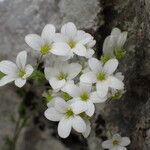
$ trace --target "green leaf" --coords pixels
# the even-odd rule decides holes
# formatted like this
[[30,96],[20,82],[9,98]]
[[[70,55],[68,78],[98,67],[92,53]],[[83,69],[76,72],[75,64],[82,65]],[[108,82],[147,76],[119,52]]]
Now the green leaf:
[[114,52],[114,56],[115,54],[116,59],[120,60],[120,59],[124,58],[125,54],[126,53],[124,49],[120,48],[121,49],[116,49]]
[[32,74],[29,78],[30,79],[42,82],[43,81],[45,80],[45,77],[43,72],[39,70],[35,69]]
[[5,73],[0,72],[0,79],[4,77],[6,74],[3,74]]
[[62,91],[61,96],[64,100],[68,101],[73,98],[68,94],[69,93],[63,92]]

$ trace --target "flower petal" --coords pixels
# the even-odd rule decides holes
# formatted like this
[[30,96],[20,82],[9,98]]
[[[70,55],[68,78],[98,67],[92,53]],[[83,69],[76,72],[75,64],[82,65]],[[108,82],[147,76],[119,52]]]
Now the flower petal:
[[91,58],[95,52],[93,49],[87,49],[86,56],[84,57],[88,58]]
[[70,83],[65,83],[67,84],[63,87],[62,91],[67,93],[71,96],[74,97],[78,97],[79,95],[79,88],[73,83],[75,82],[68,82]]
[[92,117],[95,111],[95,107],[93,103],[89,101],[88,103],[87,101],[87,110],[85,112],[87,115],[91,117],[91,115]]
[[116,59],[111,59],[107,61],[104,66],[104,71],[110,75],[113,74],[116,69],[117,69],[118,65],[118,60]]
[[19,78],[15,80],[15,85],[20,88],[24,86],[26,82],[26,79]]
[[108,86],[107,82],[99,82],[96,84],[96,88],[98,96],[102,98],[106,97],[106,96],[108,92]]
[[54,105],[56,110],[61,113],[64,113],[65,111],[68,107],[69,106],[67,102],[63,99],[59,97],[56,97],[55,100],[55,104]]
[[77,100],[78,101],[76,101],[70,105],[71,109],[73,110],[74,114],[79,114],[87,110],[87,104],[85,102]]
[[129,138],[127,137],[122,137],[122,139],[120,145],[122,146],[126,146],[130,144],[131,142]]
[[[25,78],[28,78],[32,73],[34,69],[33,68],[31,65],[26,65],[25,70],[26,73]],[[23,76],[23,78],[24,78],[24,77]]]
[[51,107],[47,109],[44,113],[45,117],[49,120],[54,121],[60,121],[63,116],[63,114],[62,114],[57,111],[56,110],[54,107]]
[[119,37],[117,42],[117,46],[120,48],[122,48],[124,45],[126,41],[127,37],[127,32],[123,32]]
[[24,69],[26,64],[27,56],[27,52],[26,51],[23,51],[19,52],[16,59],[16,63],[19,69]]
[[120,90],[124,89],[124,85],[122,81],[113,76],[109,76],[111,77],[108,77],[109,83],[109,87],[111,87],[111,88]]
[[44,43],[44,42],[41,37],[36,34],[28,34],[25,38],[26,43],[32,48],[32,49],[40,51],[41,47]]
[[70,38],[76,37],[75,36],[77,33],[77,29],[75,25],[73,24],[75,23],[69,22],[65,24],[64,24],[61,29],[61,33],[63,33],[63,34],[68,36]]
[[56,32],[55,26],[51,24],[47,24],[44,28],[41,35],[42,39],[44,39],[44,41],[48,42],[48,43],[53,41],[53,39],[55,35],[55,30]]
[[4,60],[5,61],[1,61],[0,64],[0,71],[4,73],[5,74],[16,74],[17,70],[17,67],[15,63],[14,65],[14,63],[10,61]]
[[107,140],[103,142],[102,143],[102,147],[106,149],[110,149],[113,148],[112,140]]
[[111,35],[115,36],[119,36],[121,34],[121,30],[118,28],[113,28],[112,32],[111,30]]
[[126,150],[128,149],[124,147],[117,145],[119,146],[114,146],[114,147],[110,149],[112,150]]
[[49,81],[50,84],[54,90],[62,89],[61,88],[65,85],[66,81],[63,79],[64,80],[59,80],[53,77],[54,78],[50,78]]
[[72,118],[66,119],[68,118],[63,117],[60,121],[58,125],[58,133],[61,138],[67,138],[69,135],[71,131],[72,125]]
[[88,121],[86,121],[86,128],[85,132],[82,133],[82,134],[86,139],[88,137],[91,131],[91,123]]
[[86,73],[81,75],[80,77],[80,81],[86,83],[95,83],[96,81],[96,75],[92,72],[88,72]]
[[89,65],[92,71],[94,71],[96,73],[102,70],[102,64],[98,59],[94,58],[90,58],[88,62]]
[[52,48],[50,52],[56,55],[61,56],[67,56],[70,51],[70,50],[69,46],[65,43],[59,42],[57,42],[53,44],[52,47]]
[[87,131],[86,130],[86,125],[83,119],[79,116],[75,116],[73,119],[72,127],[75,128],[73,129],[80,133]]
[[80,72],[82,68],[82,66],[80,64],[76,63],[73,63],[69,64],[69,65],[67,69],[68,73],[69,73],[68,78],[71,79],[75,78]]
[[92,92],[90,96],[90,100],[94,103],[102,103],[106,101],[107,99],[107,97],[103,97],[103,98],[98,96],[97,92]]
[[3,86],[10,82],[14,81],[14,80],[17,78],[9,75],[8,75],[4,76],[4,77],[0,79],[0,86]]
[[113,56],[114,48],[114,47],[116,44],[115,38],[113,36],[109,36],[105,38],[107,39],[104,40],[103,47],[103,53],[107,55],[107,54],[111,56]]
[[72,50],[76,55],[81,56],[86,56],[86,52],[87,54],[85,46],[82,46],[84,45],[77,43],[79,44],[76,44],[75,48],[72,49]]
[[45,67],[44,71],[46,79],[49,80],[53,77],[55,77],[57,75],[59,71],[55,68],[49,67]]

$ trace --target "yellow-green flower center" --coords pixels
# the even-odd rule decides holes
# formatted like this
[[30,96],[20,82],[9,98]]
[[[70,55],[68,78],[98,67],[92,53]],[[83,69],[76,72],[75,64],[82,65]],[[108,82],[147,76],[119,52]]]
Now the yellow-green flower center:
[[74,48],[76,46],[76,42],[72,40],[71,39],[68,43],[68,45],[71,47],[69,48]]
[[99,74],[98,72],[97,79],[97,80],[102,81],[106,80],[106,74],[104,72],[100,72]]
[[83,101],[87,101],[89,98],[89,94],[87,92],[83,92],[80,96],[81,100]]
[[26,73],[25,70],[21,70],[21,68],[18,73],[18,76],[22,78]]
[[119,143],[119,141],[115,139],[115,140],[112,141],[113,146],[114,145],[118,145]]
[[67,80],[68,74],[63,72],[60,72],[59,76],[58,74],[58,79],[61,80],[65,79],[66,80]]
[[66,110],[65,114],[67,118],[68,118],[74,115],[74,113],[71,108],[70,108]]
[[52,47],[50,47],[52,46],[48,44],[44,44],[41,48],[40,52],[41,52],[42,55],[44,55],[48,54]]

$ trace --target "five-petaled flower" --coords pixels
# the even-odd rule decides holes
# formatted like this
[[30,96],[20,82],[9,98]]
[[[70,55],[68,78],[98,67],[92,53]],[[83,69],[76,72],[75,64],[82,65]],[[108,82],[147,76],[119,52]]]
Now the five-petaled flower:
[[95,44],[95,40],[93,38],[90,34],[85,32],[81,30],[77,30],[76,26],[71,22],[64,24],[61,29],[61,33],[57,33],[55,37],[55,41],[58,42],[62,42],[67,44],[69,48],[70,52],[69,51],[68,58],[74,57],[72,56],[75,54],[79,56],[83,56],[88,58],[92,56],[94,54],[94,50],[92,48]]
[[58,91],[64,87],[67,83],[72,82],[72,78],[73,80],[80,72],[82,68],[80,64],[76,63],[74,63],[68,64],[67,62],[63,62],[61,63],[57,63],[53,66],[55,67],[46,67],[44,71],[45,73],[46,79],[47,79],[54,90],[58,90]]
[[50,53],[61,56],[65,56],[68,55],[69,50],[68,45],[62,42],[54,42],[55,34],[55,29],[54,25],[50,24],[47,24],[44,28],[42,32],[41,36],[40,36],[36,34],[28,34],[25,38],[26,43],[33,49],[38,51],[42,54],[40,55],[46,55]]
[[87,108],[85,112],[87,115],[91,117],[94,113],[95,112],[95,108],[94,103],[101,103],[105,101],[106,99],[106,97],[102,98],[98,96],[97,92],[93,91],[95,92],[92,92],[92,86],[93,85],[89,84],[80,83],[79,86],[77,86],[73,84],[69,84],[66,86],[65,87],[63,90],[73,97],[73,100],[76,102],[81,102],[85,103],[85,104]]
[[128,150],[124,147],[130,144],[130,139],[127,137],[122,137],[118,134],[114,134],[116,135],[113,135],[112,139],[105,141],[102,143],[102,147],[106,149],[113,150]]
[[33,71],[33,67],[32,66],[28,64],[27,66],[26,64],[27,56],[27,52],[25,51],[20,52],[17,56],[16,60],[16,64],[10,61],[6,60],[1,61],[0,64],[0,71],[6,75],[4,77],[0,79],[0,86],[2,86],[10,82],[15,81],[15,85],[19,87],[25,86],[23,85],[26,83],[26,79],[31,75]]
[[58,128],[58,132],[59,136],[63,138],[67,138],[68,137],[70,133],[72,128],[78,132],[81,133],[85,133],[86,129],[86,122],[81,118],[79,114],[83,112],[85,110],[83,105],[83,107],[79,104],[78,106],[80,107],[75,107],[74,104],[76,105],[75,103],[71,103],[71,101],[66,102],[66,101],[59,97],[56,97],[54,103],[54,107],[48,107],[48,108],[45,112],[45,116],[48,120],[55,121],[59,121]]
[[90,83],[96,83],[96,88],[97,92],[100,97],[105,97],[107,95],[109,88],[116,89],[120,90],[124,88],[124,86],[123,82],[114,76],[113,74],[117,68],[118,64],[118,60],[116,59],[111,59],[108,61],[103,65],[100,61],[95,58],[91,58],[90,60],[89,58],[89,64],[91,71],[84,74],[80,77],[81,82],[92,84]]

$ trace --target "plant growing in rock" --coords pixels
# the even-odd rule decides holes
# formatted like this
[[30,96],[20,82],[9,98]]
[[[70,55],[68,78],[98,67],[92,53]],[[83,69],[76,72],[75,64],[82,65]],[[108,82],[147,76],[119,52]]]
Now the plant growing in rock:
[[[95,58],[94,57],[94,46],[96,42],[90,34],[82,30],[77,30],[76,26],[70,22],[63,25],[60,33],[56,33],[54,25],[50,24],[46,25],[43,30],[41,36],[34,34],[30,34],[25,37],[26,43],[34,50],[38,52],[39,58],[34,68],[30,65],[26,65],[27,56],[27,52],[23,51],[18,54],[16,60],[16,64],[10,61],[5,60],[0,62],[0,70],[1,72],[0,87],[10,82],[15,81],[15,85],[19,87],[23,87],[28,79],[30,81],[40,80],[45,88],[43,95],[45,97],[47,104],[47,108],[44,114],[48,120],[58,122],[58,133],[60,137],[64,138],[68,137],[72,129],[80,133],[85,137],[89,136],[91,129],[90,119],[94,116],[96,103],[104,103],[108,100],[120,98],[124,92],[124,85],[123,81],[124,77],[117,69],[119,64],[119,60],[125,55],[124,45],[127,37],[127,32],[121,32],[118,28],[114,28],[109,36],[105,39],[103,47],[103,54],[100,60]],[[103,143],[103,147],[113,149],[113,145],[110,146],[110,141]],[[119,141],[113,139],[113,144],[118,145],[121,139],[119,136]],[[44,83],[48,81],[49,85],[49,90],[47,91]],[[44,69],[39,68],[42,61],[44,64]],[[51,58],[55,58],[54,63],[49,63]],[[121,146],[127,146],[125,145],[123,140]],[[48,61],[49,65],[46,65]],[[112,138],[115,139],[116,136]]]

